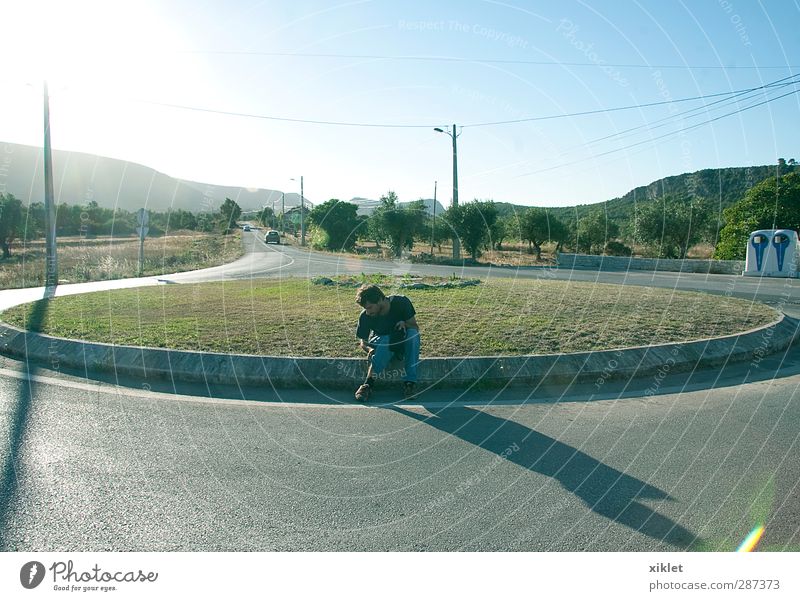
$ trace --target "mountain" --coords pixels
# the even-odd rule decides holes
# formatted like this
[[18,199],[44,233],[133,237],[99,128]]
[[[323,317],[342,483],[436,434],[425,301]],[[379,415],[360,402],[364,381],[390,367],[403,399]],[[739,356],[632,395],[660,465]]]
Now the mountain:
[[[135,211],[142,207],[161,212],[171,207],[193,211],[216,210],[227,196],[237,202],[243,211],[254,211],[268,205],[281,212],[281,192],[276,190],[223,186],[177,179],[140,164],[89,154],[55,150],[53,154],[56,202],[80,205],[93,200],[103,207]],[[637,187],[621,197],[599,203],[547,209],[551,214],[567,222],[598,209],[605,210],[610,218],[624,227],[629,223],[636,205],[669,195],[681,197],[698,197],[711,200],[720,211],[741,199],[749,188],[761,181],[776,174],[776,165],[709,169],[663,178],[644,186]],[[42,148],[0,142],[0,192],[9,192],[26,203],[43,201]],[[356,197],[348,201],[357,205],[359,215],[368,215],[380,204],[378,200]],[[525,211],[529,206],[498,202],[497,206],[501,215]],[[300,205],[300,195],[294,192],[285,194],[285,209]],[[781,167],[782,172],[790,172],[798,167],[791,162]],[[433,209],[433,199],[425,199],[426,208],[430,214]],[[436,200],[436,215],[442,214],[445,208]],[[315,205],[305,198],[306,205]]]
[[[709,169],[663,178],[644,186],[637,187],[621,197],[594,204],[583,204],[567,207],[552,207],[547,209],[552,215],[565,222],[573,221],[595,210],[604,210],[610,219],[625,227],[633,217],[635,206],[667,196],[675,196],[681,198],[701,198],[711,201],[718,212],[739,201],[751,187],[767,178],[776,176],[776,165],[759,166]],[[526,210],[527,206],[515,205],[508,203],[497,203],[501,216]],[[782,174],[793,171],[797,167],[790,163],[780,168]]]
[[[170,208],[187,210],[195,212],[218,209],[226,197],[235,200],[244,211],[259,210],[264,206],[274,206],[279,213],[281,206],[281,192],[276,190],[223,186],[177,179],[140,164],[84,153],[53,150],[54,191],[57,204],[83,205],[93,200],[103,207],[135,211],[143,207],[157,211],[164,211]],[[43,165],[43,150],[37,147],[8,143],[0,143],[0,190],[14,195],[26,204],[44,201]],[[300,195],[293,192],[285,194],[285,207],[299,206]],[[314,206],[307,197],[305,203]]]
[[[358,197],[355,197],[347,202],[357,205],[357,215],[370,215],[380,204],[380,200],[375,200]],[[433,199],[420,199],[424,202],[425,208],[428,214],[433,214],[435,201],[435,211],[436,215],[441,215],[445,210],[443,206],[438,200],[434,201]],[[410,200],[409,202],[399,202],[398,205],[402,207],[411,204]]]
[[[636,204],[651,201],[667,196],[690,198],[702,198],[712,202],[712,206],[719,212],[742,199],[750,188],[763,180],[776,175],[776,165],[709,169],[663,178],[644,186],[637,187],[621,197],[604,202],[609,218],[620,223],[629,221],[633,215]],[[573,217],[577,213],[582,216],[599,205],[578,205],[563,212]],[[787,166],[785,172],[791,171],[795,167]]]

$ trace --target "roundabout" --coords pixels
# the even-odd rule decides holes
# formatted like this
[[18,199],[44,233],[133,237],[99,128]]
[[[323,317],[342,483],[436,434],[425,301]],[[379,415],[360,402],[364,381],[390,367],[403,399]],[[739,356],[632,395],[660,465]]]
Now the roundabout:
[[[84,362],[72,369],[49,355],[43,363],[0,357],[1,426],[6,434],[2,452],[1,547],[10,551],[61,550],[189,551],[258,550],[440,550],[612,551],[733,550],[758,523],[766,526],[759,550],[800,550],[797,496],[800,357],[794,345],[785,350],[680,372],[663,356],[661,369],[647,375],[621,379],[547,380],[515,388],[435,388],[413,403],[401,402],[388,391],[371,406],[353,404],[351,390],[272,387],[262,379],[259,384],[192,382],[92,369]],[[764,301],[791,319],[798,317],[795,282],[756,281],[734,277],[659,273],[639,274],[519,270],[516,278],[578,281],[710,292],[751,301]],[[237,266],[212,272],[163,276],[169,281],[248,280],[252,274],[307,278],[324,273],[386,273],[386,263],[349,262],[287,248],[253,253]],[[499,271],[468,268],[459,276],[491,280]],[[756,334],[760,345],[793,322],[787,322]],[[45,292],[0,292],[0,300],[28,295]],[[139,282],[100,283],[112,287],[143,285]],[[55,291],[56,297],[78,290],[64,286]],[[396,265],[398,275],[409,272],[407,265]],[[154,279],[145,284],[167,287]]]
[[[135,378],[281,388],[351,389],[359,384],[367,367],[362,353],[356,350],[352,333],[358,309],[352,299],[358,282],[380,281],[389,293],[410,294],[422,319],[423,339],[420,384],[426,389],[484,389],[642,378],[667,371],[674,373],[757,359],[787,348],[797,335],[797,322],[780,311],[786,303],[770,309],[753,298],[740,300],[731,295],[728,283],[717,297],[678,290],[679,284],[708,282],[712,276],[672,275],[670,287],[656,288],[668,274],[650,274],[649,286],[627,287],[599,281],[603,273],[593,273],[597,281],[580,281],[586,272],[465,268],[460,272],[438,277],[436,266],[414,266],[420,275],[413,279],[402,265],[348,259],[291,248],[271,249],[252,236],[250,253],[230,266],[155,278],[58,287],[55,298],[12,309],[5,301],[0,346],[10,356],[77,369],[128,375]],[[342,283],[309,275],[325,269]],[[396,365],[391,366],[384,381],[401,377]],[[19,297],[28,291],[6,291]],[[23,333],[27,323],[34,332]]]

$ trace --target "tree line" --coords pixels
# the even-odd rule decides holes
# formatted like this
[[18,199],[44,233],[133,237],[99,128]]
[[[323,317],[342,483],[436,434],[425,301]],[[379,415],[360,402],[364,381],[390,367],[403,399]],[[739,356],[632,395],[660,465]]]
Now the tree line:
[[[58,204],[56,208],[56,236],[127,236],[135,234],[138,225],[137,213],[119,209],[110,209],[99,206],[95,200],[81,205]],[[161,236],[170,231],[187,230],[215,233],[225,233],[234,226],[241,213],[239,206],[227,197],[219,210],[194,213],[181,209],[162,212],[150,211],[148,236]],[[0,193],[0,247],[3,259],[10,256],[10,247],[15,240],[29,241],[42,238],[45,234],[45,207],[43,202],[34,202],[27,206],[11,194]]]
[[[567,221],[557,218],[547,208],[533,208],[501,216],[494,201],[477,199],[448,209],[433,221],[422,200],[400,206],[394,192],[387,192],[371,216],[357,216],[357,205],[332,199],[315,207],[309,214],[309,222],[323,234],[316,244],[329,250],[352,250],[359,240],[374,241],[376,245],[387,244],[395,256],[400,256],[403,249],[411,249],[414,241],[438,244],[457,237],[466,251],[476,260],[487,249],[498,249],[507,241],[527,243],[530,252],[540,260],[543,244],[554,243],[557,251],[566,249],[584,253],[630,255],[632,249],[619,239],[621,227],[601,210],[596,210],[582,217]],[[705,203],[686,203],[680,199],[669,199],[643,207],[637,214],[634,227],[637,241],[650,243],[658,257],[684,256],[688,248],[710,235],[710,207]]]
[[395,193],[390,191],[380,198],[379,205],[370,216],[359,216],[355,204],[332,199],[315,207],[309,214],[309,222],[321,235],[312,237],[316,246],[330,250],[352,250],[359,241],[372,241],[378,246],[385,243],[396,257],[416,241],[439,245],[457,236],[465,250],[476,260],[487,249],[498,249],[507,241],[527,243],[530,252],[541,258],[543,244],[554,244],[556,251],[566,250],[581,253],[631,256],[634,244],[650,257],[683,259],[697,243],[706,243],[714,247],[714,259],[744,259],[748,236],[753,230],[782,228],[800,230],[800,172],[794,172],[795,161],[780,164],[783,170],[750,188],[742,199],[720,212],[718,204],[710,200],[687,195],[673,195],[638,204],[632,217],[625,221],[612,219],[601,207],[571,218],[556,217],[550,209],[534,207],[502,215],[494,201],[477,199],[448,209],[433,221],[421,199],[401,206]]
[[352,250],[358,241],[372,241],[378,246],[385,243],[396,257],[405,249],[411,249],[415,241],[439,244],[457,237],[467,253],[477,260],[485,250],[499,247],[509,240],[527,242],[531,251],[540,256],[542,245],[548,242],[555,242],[559,248],[571,245],[588,251],[608,238],[607,224],[595,216],[580,220],[578,230],[551,215],[547,209],[533,208],[507,215],[501,215],[498,206],[493,201],[476,199],[450,208],[434,218],[428,214],[423,199],[402,205],[392,190],[380,198],[379,205],[370,216],[359,216],[355,204],[332,199],[315,207],[309,214],[309,223],[321,233],[315,244],[329,250]]
[[[557,251],[566,250],[590,254],[630,255],[634,244],[643,249],[645,255],[662,258],[686,258],[689,248],[701,242],[713,245],[715,259],[744,259],[749,233],[759,229],[800,229],[800,171],[795,171],[796,161],[779,161],[776,173],[749,189],[742,199],[720,212],[718,204],[707,199],[686,195],[673,195],[638,204],[632,217],[625,221],[611,218],[602,206],[582,215],[556,217],[553,210],[535,207],[503,214],[494,201],[477,199],[448,209],[433,220],[422,200],[402,205],[392,190],[380,198],[379,205],[370,216],[358,216],[356,204],[331,199],[307,212],[314,245],[330,250],[352,250],[359,241],[372,241],[379,247],[386,244],[397,257],[417,241],[439,245],[457,236],[467,253],[477,260],[485,250],[500,248],[504,242],[526,242],[530,251],[540,259],[543,245],[553,243]],[[119,209],[105,209],[93,201],[83,205],[59,204],[56,217],[57,236],[132,235],[137,228],[136,214]],[[191,230],[207,232],[228,232],[241,214],[241,208],[227,197],[219,210],[196,213],[183,210],[150,213],[149,235],[157,236],[174,230]],[[11,194],[0,194],[0,248],[3,258],[10,256],[10,245],[16,239],[30,240],[44,236],[44,203],[32,203],[26,207]],[[262,224],[276,227],[279,221],[271,209],[265,209],[258,215]]]

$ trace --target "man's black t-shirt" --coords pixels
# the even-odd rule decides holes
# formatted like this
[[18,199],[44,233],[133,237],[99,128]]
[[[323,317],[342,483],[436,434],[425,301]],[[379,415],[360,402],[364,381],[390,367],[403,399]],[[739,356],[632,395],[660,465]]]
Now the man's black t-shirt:
[[413,305],[408,297],[400,295],[391,295],[387,297],[390,303],[390,309],[386,315],[369,316],[364,309],[360,314],[356,333],[357,338],[365,340],[369,340],[371,332],[377,335],[388,335],[392,333],[395,326],[399,321],[406,321],[414,317],[415,313]]

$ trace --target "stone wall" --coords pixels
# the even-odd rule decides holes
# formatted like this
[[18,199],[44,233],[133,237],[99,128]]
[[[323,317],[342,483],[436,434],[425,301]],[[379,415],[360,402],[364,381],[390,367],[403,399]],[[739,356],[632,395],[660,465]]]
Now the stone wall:
[[557,261],[559,268],[572,269],[580,269],[600,271],[626,271],[630,270],[645,271],[662,271],[742,275],[745,267],[745,261],[700,260],[692,259],[662,259],[575,254],[559,253]]

